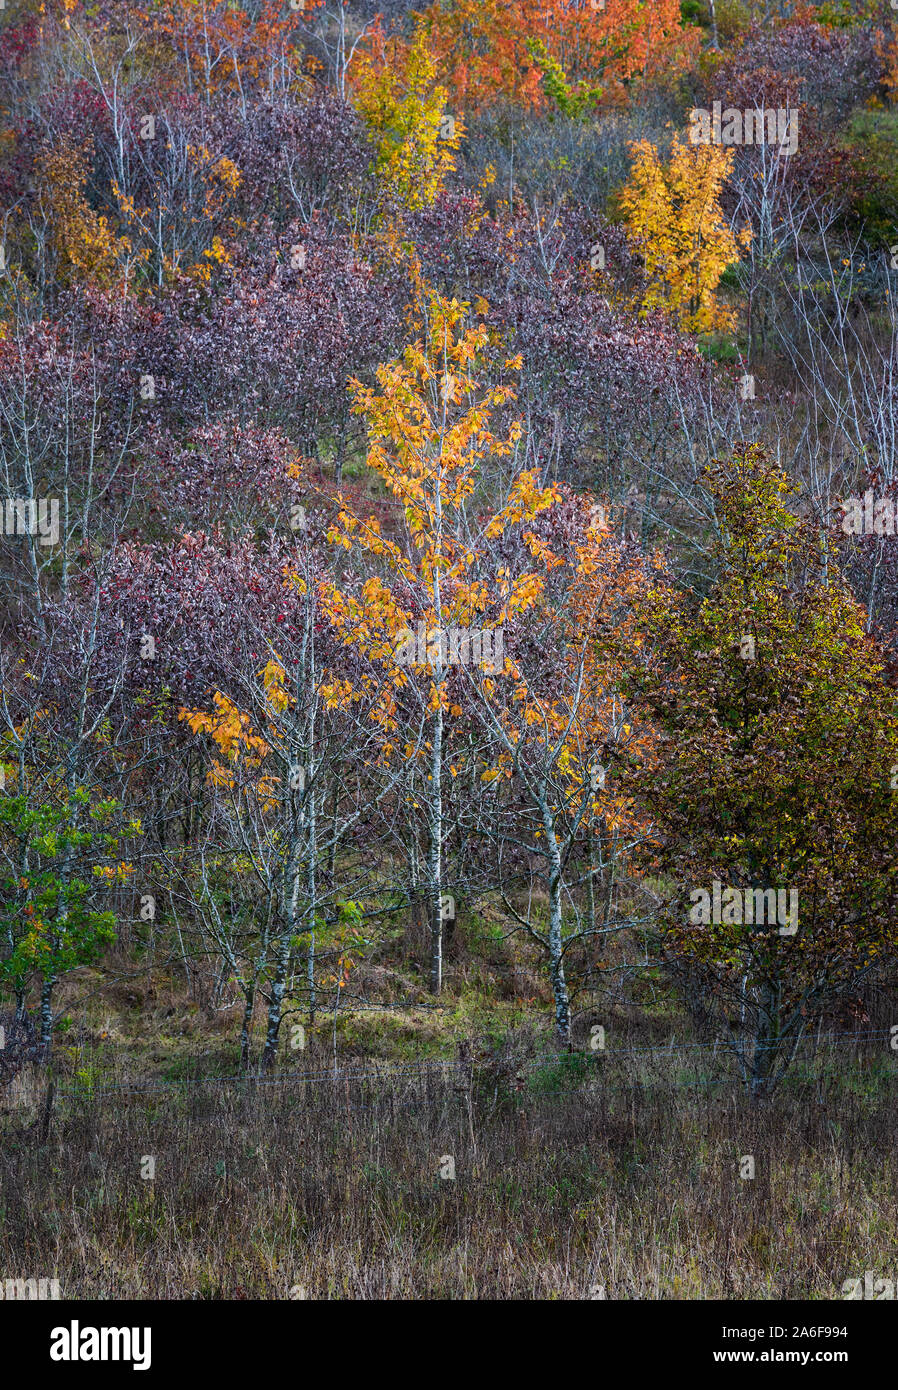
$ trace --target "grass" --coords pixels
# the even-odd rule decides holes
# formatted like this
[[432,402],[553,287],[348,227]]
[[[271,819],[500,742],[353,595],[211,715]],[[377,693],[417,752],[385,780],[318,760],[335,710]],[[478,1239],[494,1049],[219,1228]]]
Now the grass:
[[[117,957],[65,980],[61,1000],[74,1022],[58,1040],[52,1066],[57,1088],[48,1132],[44,1127],[47,1074],[29,1066],[0,1095],[0,1274],[58,1277],[68,1298],[472,1298],[581,1299],[601,1287],[609,1298],[839,1298],[844,1279],[898,1271],[898,1176],[891,1159],[898,1137],[895,1060],[887,1042],[804,1050],[777,1095],[760,1106],[745,1099],[725,1051],[668,1048],[693,1037],[660,974],[631,985],[627,1004],[580,1000],[573,1053],[557,1053],[551,1038],[551,996],[532,947],[481,915],[456,934],[445,993],[436,1007],[393,941],[357,971],[353,990],[385,1007],[337,1015],[338,1076],[334,1080],[333,1017],[325,1008],[305,1031],[305,1051],[290,1051],[288,1027],[273,1078],[231,1082],[238,1069],[237,1012],[214,1008],[202,975]],[[607,1052],[590,1050],[591,1027],[605,1027]],[[755,1159],[755,1179],[738,1176],[745,1156]],[[259,1056],[264,1019],[258,1018],[254,1056]],[[451,1157],[455,1179],[439,1176]]]
[[[898,1134],[894,1075],[874,1064],[862,1095],[824,1066],[758,1108],[731,1088],[653,1084],[645,1073],[620,1079],[582,1053],[531,1069],[528,1084],[519,1085],[508,1057],[446,1075],[417,1069],[386,1081],[320,1081],[317,1085],[198,1085],[146,1095],[99,1097],[86,1090],[59,1100],[46,1144],[21,1122],[6,1125],[0,1168],[5,1207],[0,1240],[0,1268],[60,1277],[64,1297],[245,1298],[341,1298],[584,1298],[600,1284],[610,1298],[839,1298],[842,1282],[869,1269],[890,1278],[898,1267],[898,1172],[891,1160]],[[739,1164],[747,1154],[755,1159],[755,1180],[740,1180]],[[455,1162],[455,1180],[438,1175],[447,1155]],[[156,1161],[153,1181],[140,1177],[148,1156]]]

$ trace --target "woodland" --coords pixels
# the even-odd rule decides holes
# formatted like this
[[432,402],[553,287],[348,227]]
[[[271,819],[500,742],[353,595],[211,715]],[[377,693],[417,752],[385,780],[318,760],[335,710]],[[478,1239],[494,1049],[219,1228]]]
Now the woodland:
[[57,1277],[70,1298],[826,1298],[898,1266],[895,1079],[898,1022],[898,0],[175,0],[4,0],[0,27],[0,1277]]

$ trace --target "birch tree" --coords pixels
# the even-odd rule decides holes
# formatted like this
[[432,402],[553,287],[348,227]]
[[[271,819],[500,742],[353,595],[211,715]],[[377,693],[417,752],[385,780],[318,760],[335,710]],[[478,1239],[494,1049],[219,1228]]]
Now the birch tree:
[[[386,674],[383,691],[372,700],[372,715],[382,731],[385,758],[405,760],[411,810],[422,809],[427,845],[424,873],[430,923],[430,990],[436,995],[442,990],[442,899],[444,895],[444,777],[449,731],[463,709],[451,697],[450,676],[469,661],[501,667],[502,613],[486,633],[480,621],[502,568],[493,559],[507,530],[552,505],[555,492],[538,486],[536,470],[519,472],[514,465],[523,426],[512,419],[501,436],[493,432],[490,418],[513,399],[513,388],[502,376],[520,368],[520,359],[507,359],[484,322],[468,324],[470,305],[421,291],[419,335],[399,359],[377,369],[378,390],[353,380],[354,410],[366,418],[368,434],[367,464],[395,501],[385,526],[377,516],[359,517],[344,502],[330,539],[378,566],[354,594],[333,584],[328,597],[331,619],[343,639]],[[509,462],[500,506],[491,510],[481,489],[483,467],[504,461]],[[509,614],[533,601],[535,577],[522,574],[512,587],[502,611]]]

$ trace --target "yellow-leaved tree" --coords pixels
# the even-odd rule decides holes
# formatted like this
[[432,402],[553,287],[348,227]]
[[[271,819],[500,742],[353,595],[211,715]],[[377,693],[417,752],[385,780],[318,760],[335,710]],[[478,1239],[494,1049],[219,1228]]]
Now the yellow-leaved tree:
[[354,74],[355,102],[376,141],[374,168],[385,189],[413,211],[432,204],[455,165],[455,156],[464,130],[462,121],[446,113],[447,89],[436,82],[437,65],[423,29],[419,28],[409,46],[394,38],[385,44],[378,60],[370,52],[358,55]]
[[132,248],[128,237],[117,237],[109,226],[106,218],[92,208],[84,194],[89,172],[87,148],[67,137],[40,154],[37,161],[41,205],[48,224],[50,242],[57,259],[57,276],[65,284],[89,282],[102,289],[120,288],[126,293],[132,274]]
[[749,227],[734,235],[720,207],[720,196],[734,159],[734,150],[709,144],[689,145],[674,135],[669,163],[663,166],[657,149],[647,140],[633,142],[629,147],[635,158],[629,180],[619,194],[619,202],[645,263],[650,286],[642,302],[642,313],[659,308],[673,314],[683,331],[701,333],[732,330],[736,313],[719,302],[715,292],[726,267],[739,260],[740,249],[752,238]]
[[[343,501],[330,540],[375,562],[378,569],[353,594],[330,584],[322,594],[334,631],[363,658],[355,687],[337,681],[330,698],[345,705],[355,698],[364,699],[379,732],[384,760],[405,760],[409,806],[424,808],[426,840],[424,883],[430,926],[430,989],[441,990],[444,809],[443,779],[448,735],[474,685],[467,674],[474,668],[494,675],[504,669],[504,627],[535,604],[543,588],[541,547],[526,525],[557,500],[556,489],[540,487],[536,470],[519,470],[514,462],[523,427],[513,419],[501,437],[491,431],[491,417],[515,395],[502,376],[520,368],[520,359],[503,359],[495,336],[483,322],[469,323],[469,305],[423,290],[420,302],[420,334],[399,359],[377,368],[378,390],[353,380],[354,410],[367,419],[368,464],[395,500],[387,527],[376,517],[360,518]],[[514,573],[501,559],[508,531],[521,527],[518,551],[536,558],[534,571]],[[481,481],[487,465],[502,503],[487,507]]]

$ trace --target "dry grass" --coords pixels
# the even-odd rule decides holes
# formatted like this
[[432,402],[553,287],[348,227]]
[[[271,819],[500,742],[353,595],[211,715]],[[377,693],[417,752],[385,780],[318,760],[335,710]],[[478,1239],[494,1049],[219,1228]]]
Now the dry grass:
[[[898,1113],[888,1070],[832,1057],[760,1108],[729,1085],[676,1086],[672,1061],[666,1077],[620,1077],[578,1058],[517,1069],[507,1059],[448,1074],[416,1068],[377,1080],[192,1086],[142,1094],[59,1096],[47,1142],[41,1143],[39,1102],[8,1117],[0,1157],[0,1274],[60,1277],[63,1297],[232,1298],[333,1298],[584,1298],[601,1285],[609,1298],[838,1298],[843,1280],[873,1270],[892,1277],[898,1269]],[[739,1158],[754,1155],[755,1181],[739,1179]],[[140,1178],[141,1159],[155,1156],[155,1180]],[[455,1160],[455,1181],[438,1176],[445,1154]]]

